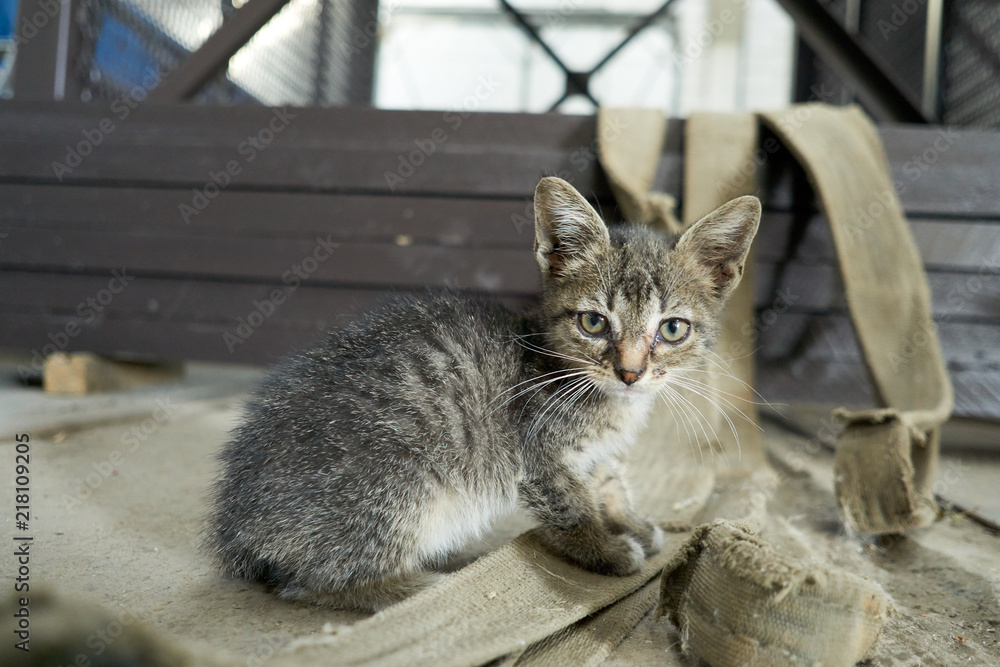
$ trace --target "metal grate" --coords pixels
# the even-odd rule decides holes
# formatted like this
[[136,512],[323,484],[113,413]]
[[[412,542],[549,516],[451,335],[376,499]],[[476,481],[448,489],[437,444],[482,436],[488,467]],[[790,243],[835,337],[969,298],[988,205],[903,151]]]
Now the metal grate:
[[[255,103],[302,106],[370,103],[375,47],[352,49],[343,47],[357,26],[373,19],[365,13],[376,9],[378,0],[292,0],[231,58],[227,71],[211,80],[194,98],[195,102],[209,104]],[[81,85],[83,99],[112,99],[135,90],[137,86],[148,89],[160,78],[179,66],[187,55],[202,45],[235,9],[231,0],[83,0],[77,19],[81,38],[73,69]]]
[[943,93],[944,119],[945,124],[977,126],[991,128],[1000,127],[1000,4],[993,0],[962,0],[947,4],[949,13],[944,43]]

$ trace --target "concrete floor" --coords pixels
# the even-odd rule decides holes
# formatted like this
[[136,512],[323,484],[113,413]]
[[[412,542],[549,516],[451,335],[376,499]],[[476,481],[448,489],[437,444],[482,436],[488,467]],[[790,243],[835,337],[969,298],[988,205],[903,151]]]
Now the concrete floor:
[[[191,364],[183,381],[121,393],[74,398],[53,397],[16,381],[16,358],[0,359],[0,455],[4,460],[0,482],[7,508],[13,509],[15,435],[30,435],[30,529],[18,531],[13,511],[3,512],[6,538],[31,535],[31,595],[49,590],[65,601],[80,600],[104,610],[74,615],[88,641],[78,649],[78,664],[95,664],[115,642],[114,630],[144,626],[176,645],[194,662],[181,658],[168,664],[265,664],[291,640],[359,619],[361,615],[307,607],[278,600],[261,587],[220,577],[197,550],[207,489],[217,470],[214,456],[237,417],[241,398],[259,377],[259,369]],[[836,512],[829,456],[820,452],[805,468],[787,472],[769,507],[832,562],[881,582],[901,610],[877,646],[875,664],[1000,664],[1000,538],[964,516],[954,515],[926,530],[892,543],[873,544],[844,537]],[[965,507],[999,508],[1000,454],[974,437],[943,456],[943,495],[961,499]],[[669,623],[648,617],[607,661],[614,665],[690,664],[679,653],[679,638]],[[769,426],[768,438],[774,463],[781,473],[783,453],[801,445],[801,437]],[[12,579],[17,567],[10,548],[4,548],[0,572]],[[54,630],[38,619],[31,640],[39,645]],[[12,655],[5,639],[0,662]]]

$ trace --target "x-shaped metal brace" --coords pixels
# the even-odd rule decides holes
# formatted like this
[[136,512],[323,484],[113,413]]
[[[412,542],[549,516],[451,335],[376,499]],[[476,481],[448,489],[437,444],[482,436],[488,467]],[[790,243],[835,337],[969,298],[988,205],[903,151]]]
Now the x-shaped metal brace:
[[596,107],[600,105],[589,89],[590,82],[594,75],[629,43],[633,38],[663,15],[675,0],[667,0],[656,10],[642,19],[632,28],[624,39],[588,71],[572,71],[544,40],[536,27],[531,24],[524,15],[506,0],[499,0],[502,7],[510,15],[532,40],[536,42],[564,73],[566,77],[565,90],[560,98],[548,110],[553,111],[566,99],[575,95],[582,95],[589,99]]

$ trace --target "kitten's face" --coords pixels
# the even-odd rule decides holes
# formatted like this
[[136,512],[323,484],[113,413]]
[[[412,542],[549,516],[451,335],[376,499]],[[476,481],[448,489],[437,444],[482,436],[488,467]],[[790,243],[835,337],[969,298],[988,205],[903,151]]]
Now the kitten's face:
[[568,366],[585,370],[590,382],[609,395],[624,397],[660,390],[676,373],[700,369],[717,335],[722,305],[737,284],[760,214],[759,204],[752,198],[736,199],[690,228],[675,245],[661,235],[641,227],[623,226],[608,230],[589,204],[568,184],[558,179],[544,179],[536,192],[536,255],[543,274],[543,310],[547,323],[545,348],[564,357]]

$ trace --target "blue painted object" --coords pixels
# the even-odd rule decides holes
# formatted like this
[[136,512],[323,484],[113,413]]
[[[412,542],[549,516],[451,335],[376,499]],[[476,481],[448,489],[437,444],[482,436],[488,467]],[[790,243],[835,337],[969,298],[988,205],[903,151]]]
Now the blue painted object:
[[8,39],[13,37],[17,14],[18,6],[18,0],[0,0],[0,39]]
[[127,87],[142,85],[143,79],[148,77],[150,73],[158,70],[156,61],[135,33],[124,24],[109,15],[102,18],[100,35],[95,46],[95,63],[102,73],[118,84]]

